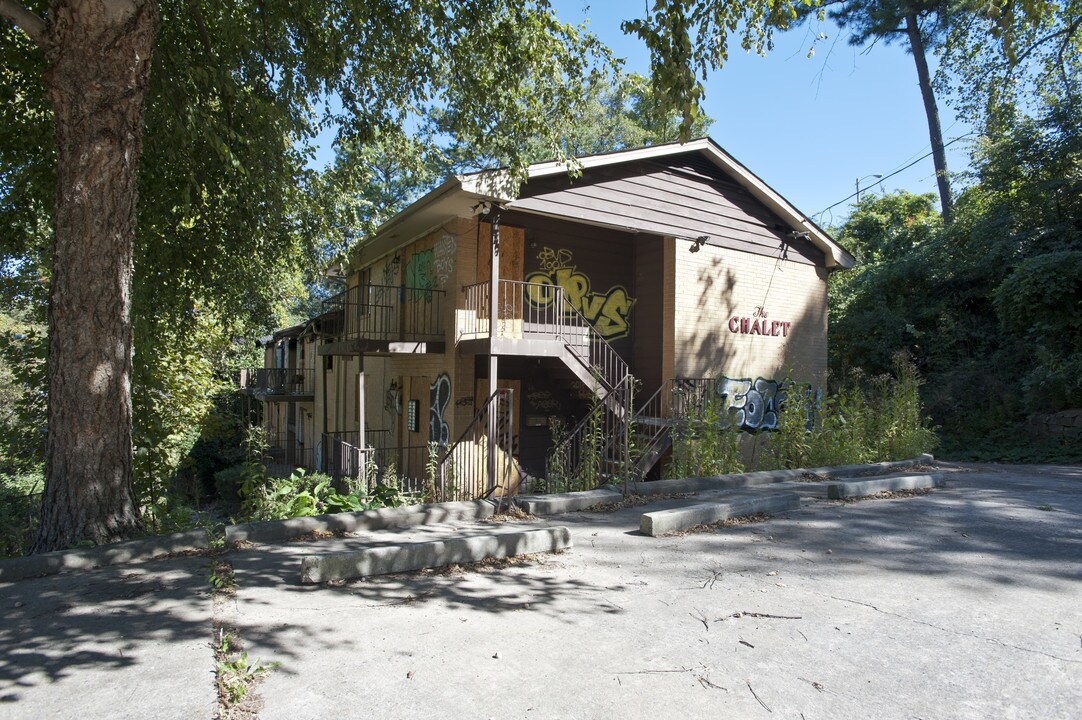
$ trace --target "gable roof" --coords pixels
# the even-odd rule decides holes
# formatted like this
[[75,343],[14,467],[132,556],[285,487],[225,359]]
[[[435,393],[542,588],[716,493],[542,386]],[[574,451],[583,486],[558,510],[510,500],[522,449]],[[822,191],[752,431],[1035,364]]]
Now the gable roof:
[[[663,161],[678,155],[697,153],[736,183],[784,223],[792,235],[804,238],[824,254],[827,268],[851,268],[856,260],[826,232],[758,177],[709,138],[700,138],[686,143],[673,143],[582,157],[571,163],[557,161],[532,164],[527,169],[527,188],[530,181],[565,175],[572,169],[580,169],[584,175],[593,170],[650,161]],[[474,215],[482,202],[496,202],[509,209],[531,210],[529,200],[519,194],[525,187],[517,186],[508,170],[500,169],[454,176],[382,225],[367,243],[361,246],[353,258],[362,265],[434,230],[452,217]],[[631,227],[612,219],[596,223],[620,229],[643,230],[664,233],[649,227]]]

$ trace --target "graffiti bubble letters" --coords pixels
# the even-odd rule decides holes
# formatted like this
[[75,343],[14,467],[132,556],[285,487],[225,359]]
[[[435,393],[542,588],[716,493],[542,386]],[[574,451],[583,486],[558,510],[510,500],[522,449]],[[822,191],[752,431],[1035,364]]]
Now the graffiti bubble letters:
[[727,322],[730,333],[787,337],[789,333],[792,323],[791,321],[767,321],[766,313],[757,308],[759,315],[755,318],[734,316]]
[[716,381],[715,389],[725,408],[732,416],[737,429],[753,432],[764,430],[771,431],[777,429],[778,415],[783,406],[785,395],[784,389],[775,380],[759,378],[754,381],[747,379],[737,379],[722,377]]
[[446,409],[451,399],[451,382],[449,376],[445,373],[437,377],[435,381],[430,387],[430,420],[429,441],[436,443],[441,449],[448,445],[450,437],[449,427],[444,417]]
[[543,270],[531,273],[525,278],[527,283],[531,283],[526,292],[528,302],[535,308],[547,308],[553,304],[557,295],[550,287],[562,287],[567,302],[587,319],[598,333],[606,339],[615,339],[627,336],[630,328],[629,313],[635,301],[623,286],[616,285],[604,293],[592,292],[590,279],[571,265],[572,253],[564,249],[558,251],[545,247],[537,255]]

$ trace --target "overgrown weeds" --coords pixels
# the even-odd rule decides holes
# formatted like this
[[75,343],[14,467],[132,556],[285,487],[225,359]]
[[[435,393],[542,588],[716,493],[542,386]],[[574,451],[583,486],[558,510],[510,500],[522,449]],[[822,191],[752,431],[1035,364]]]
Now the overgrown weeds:
[[741,461],[741,440],[751,448],[748,471],[867,463],[911,458],[935,448],[937,439],[922,412],[919,394],[921,380],[916,368],[903,353],[895,356],[892,374],[869,378],[855,374],[823,398],[810,385],[787,378],[780,386],[777,425],[752,436],[735,428],[733,411],[711,392],[704,400],[690,407],[685,418],[674,420],[672,460],[665,474],[669,477],[707,476],[744,471]]
[[264,663],[258,658],[251,658],[237,647],[234,636],[222,628],[218,628],[214,645],[215,667],[215,677],[219,708],[218,717],[222,720],[246,720],[256,717],[262,701],[254,694],[255,687],[281,664],[276,662]]

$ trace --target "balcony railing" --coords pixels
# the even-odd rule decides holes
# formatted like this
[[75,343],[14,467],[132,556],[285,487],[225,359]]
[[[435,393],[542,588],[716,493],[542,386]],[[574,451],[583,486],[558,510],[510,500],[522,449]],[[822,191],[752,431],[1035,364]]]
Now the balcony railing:
[[430,490],[429,466],[434,462],[429,446],[392,446],[389,442],[389,433],[385,430],[366,431],[366,447],[358,445],[358,431],[324,433],[323,438],[323,471],[337,479],[349,479],[358,487],[371,491],[373,485],[393,484],[407,492],[423,494]]
[[444,340],[443,311],[445,291],[428,288],[401,286],[365,285],[350,288],[322,302],[323,313],[340,313],[340,324],[333,333],[340,340],[369,340],[381,342],[431,342]]
[[[506,280],[501,280],[497,285],[496,311],[497,319],[495,337],[516,339],[531,338],[546,339],[563,338],[569,334],[584,337],[582,332],[574,333],[575,325],[572,321],[570,305],[565,304],[563,287],[557,286]],[[457,339],[462,340],[488,338],[490,333],[491,297],[491,283],[485,282],[464,287],[464,306],[458,315]]]
[[266,445],[263,455],[264,464],[272,475],[286,475],[298,468],[303,468],[310,471],[316,468],[316,453],[315,448],[301,444],[293,433],[272,432],[265,436]]
[[256,368],[240,370],[240,389],[252,392],[271,395],[313,395],[315,387],[315,371],[311,368],[292,369],[282,368]]

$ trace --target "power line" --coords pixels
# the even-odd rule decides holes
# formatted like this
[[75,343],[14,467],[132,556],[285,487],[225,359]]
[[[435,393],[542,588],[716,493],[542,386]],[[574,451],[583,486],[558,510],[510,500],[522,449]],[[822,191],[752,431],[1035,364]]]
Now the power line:
[[[839,205],[844,203],[857,196],[858,192],[865,192],[881,184],[890,178],[913,166],[932,155],[934,151],[924,155],[896,170],[886,175],[874,183],[825,208],[814,215],[814,217],[819,217],[824,213]],[[957,137],[944,144],[945,148],[960,140],[978,134],[974,132],[972,132]]]

